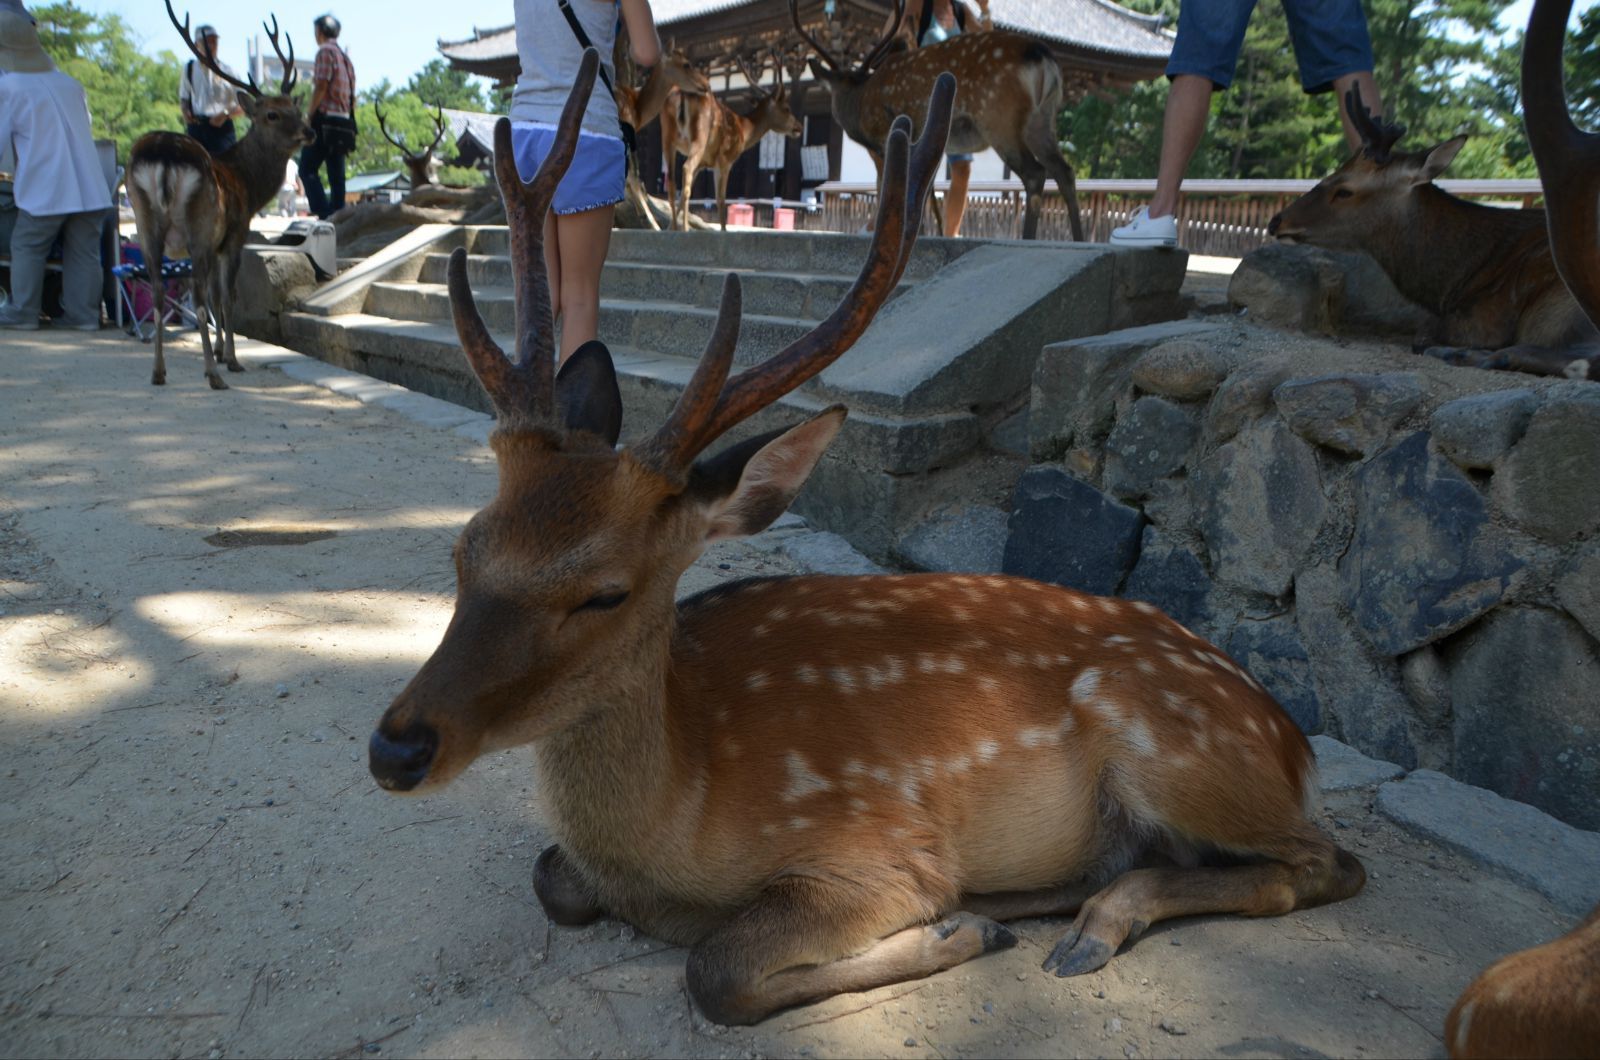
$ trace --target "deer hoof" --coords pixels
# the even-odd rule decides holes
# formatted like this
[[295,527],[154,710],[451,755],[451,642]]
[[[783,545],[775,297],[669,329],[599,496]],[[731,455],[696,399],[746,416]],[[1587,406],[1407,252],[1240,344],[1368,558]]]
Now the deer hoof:
[[1043,968],[1059,977],[1067,977],[1085,974],[1096,970],[1108,963],[1115,951],[1106,941],[1089,934],[1076,925],[1073,930],[1059,942],[1044,962]]
[[166,384],[166,373],[160,369],[152,372],[151,380],[151,384],[155,386],[161,386]]
[[208,382],[213,390],[224,390],[229,387],[219,374],[212,373],[207,375]]
[[240,373],[246,371],[245,367],[237,361],[231,361],[225,363],[230,372]]

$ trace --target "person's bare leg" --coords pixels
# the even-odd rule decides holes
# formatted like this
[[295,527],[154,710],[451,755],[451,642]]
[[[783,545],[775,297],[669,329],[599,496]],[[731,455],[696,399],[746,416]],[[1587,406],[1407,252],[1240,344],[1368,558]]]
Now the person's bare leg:
[[1179,74],[1172,78],[1164,114],[1161,151],[1155,194],[1147,210],[1151,218],[1173,215],[1176,210],[1179,191],[1184,174],[1205,132],[1213,86],[1209,78],[1190,74]]
[[[560,357],[562,363],[582,344],[597,337],[598,325],[600,280],[609,245],[614,207],[606,207],[555,217],[561,269],[559,284],[562,311]],[[556,278],[552,272],[552,290],[556,290]]]
[[949,165],[950,185],[945,199],[944,218],[944,235],[951,237],[959,236],[961,225],[967,205],[967,197],[972,163],[968,161],[951,161]]
[[1334,92],[1348,145],[1353,153],[1361,147],[1362,139],[1352,123],[1345,104],[1345,94],[1353,87],[1359,87],[1362,104],[1377,118],[1383,116],[1383,106],[1372,71],[1359,71],[1335,79],[1333,83]]

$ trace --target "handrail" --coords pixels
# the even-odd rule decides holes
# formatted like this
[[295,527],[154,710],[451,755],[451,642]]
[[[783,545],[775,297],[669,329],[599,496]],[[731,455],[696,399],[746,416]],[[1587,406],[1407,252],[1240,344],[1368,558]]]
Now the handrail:
[[[1183,194],[1302,194],[1315,186],[1319,181],[1308,179],[1195,179],[1183,181]],[[1434,182],[1443,190],[1463,197],[1503,196],[1517,197],[1542,196],[1542,183],[1536,178],[1511,179],[1447,179]],[[1094,192],[1154,194],[1155,179],[1082,179],[1075,182],[1079,192]],[[1021,194],[1024,189],[1020,180],[1014,178],[1000,181],[970,181],[968,194]],[[834,181],[817,185],[818,194],[872,194],[876,192],[876,183]],[[950,185],[946,179],[934,182],[934,190],[945,191]],[[1055,191],[1053,184],[1048,186],[1048,194]]]

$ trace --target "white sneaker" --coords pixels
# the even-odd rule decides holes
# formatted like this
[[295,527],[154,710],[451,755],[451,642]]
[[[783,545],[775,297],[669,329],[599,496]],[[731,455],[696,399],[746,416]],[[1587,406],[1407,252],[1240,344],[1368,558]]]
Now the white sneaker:
[[1110,244],[1121,246],[1177,246],[1176,217],[1172,215],[1157,218],[1150,218],[1147,207],[1139,207],[1127,225],[1113,229],[1109,238]]

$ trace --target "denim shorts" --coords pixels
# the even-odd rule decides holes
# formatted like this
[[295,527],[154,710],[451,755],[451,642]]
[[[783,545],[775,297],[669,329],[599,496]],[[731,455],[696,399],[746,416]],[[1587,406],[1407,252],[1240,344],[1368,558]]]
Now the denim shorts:
[[[1330,92],[1335,78],[1375,68],[1366,19],[1359,0],[1282,0],[1305,93]],[[1227,88],[1231,83],[1248,24],[1257,0],[1182,0],[1176,40],[1166,70],[1168,78],[1182,73],[1207,77],[1219,88]]]
[[[578,142],[570,165],[557,188],[552,207],[557,215],[568,215],[613,205],[623,200],[626,171],[625,148],[621,138],[580,130]],[[519,174],[525,182],[531,180],[549,152],[556,132],[556,127],[542,123],[514,122],[512,126],[513,151]]]

